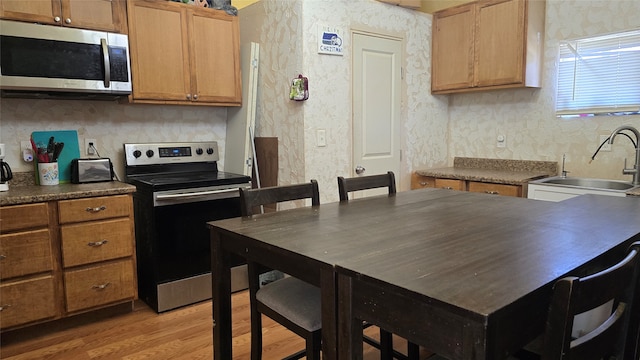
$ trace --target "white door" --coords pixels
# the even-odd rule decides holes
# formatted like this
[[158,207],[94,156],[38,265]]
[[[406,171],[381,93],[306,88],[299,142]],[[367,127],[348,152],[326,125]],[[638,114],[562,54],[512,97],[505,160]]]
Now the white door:
[[[352,176],[374,175],[393,171],[396,177],[396,184],[400,183],[400,172],[401,150],[400,142],[401,116],[401,62],[402,40],[369,34],[353,33],[353,47],[354,51],[352,88],[353,92],[353,171]],[[377,190],[365,194],[380,193],[384,191]]]
[[243,100],[243,105],[240,107],[228,107],[225,149],[224,171],[243,175],[252,176],[253,154],[252,147],[253,140],[252,133],[255,129],[256,106],[259,56],[259,44],[253,43],[243,44],[241,48],[241,60]]

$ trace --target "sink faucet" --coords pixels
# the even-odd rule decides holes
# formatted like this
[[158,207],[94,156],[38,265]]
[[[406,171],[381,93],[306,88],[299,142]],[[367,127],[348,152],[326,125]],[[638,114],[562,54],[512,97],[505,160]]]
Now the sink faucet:
[[627,130],[632,132],[635,136],[635,140],[634,145],[636,151],[635,160],[635,166],[631,169],[627,168],[626,161],[625,157],[625,163],[623,171],[623,174],[628,175],[633,175],[632,185],[640,185],[640,131],[633,127],[629,125],[622,125],[613,131],[609,138],[609,144],[613,144],[615,137],[623,131]]

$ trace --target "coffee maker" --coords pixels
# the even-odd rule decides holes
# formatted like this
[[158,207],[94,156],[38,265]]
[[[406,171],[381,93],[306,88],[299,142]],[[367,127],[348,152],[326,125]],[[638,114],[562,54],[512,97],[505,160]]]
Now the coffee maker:
[[5,145],[0,143],[0,191],[9,191],[8,181],[13,178],[11,169],[8,163],[4,162],[5,154]]

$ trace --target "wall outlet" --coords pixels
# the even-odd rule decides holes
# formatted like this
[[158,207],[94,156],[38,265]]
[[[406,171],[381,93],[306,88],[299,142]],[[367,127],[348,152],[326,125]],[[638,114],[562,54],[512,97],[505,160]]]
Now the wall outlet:
[[85,138],[85,147],[86,155],[96,155],[97,145],[97,143],[96,139],[93,139]]
[[316,134],[317,136],[317,146],[320,147],[324,147],[327,145],[326,142],[326,130],[324,129],[318,129]]
[[496,142],[496,146],[499,148],[505,148],[506,146],[506,136],[502,134],[498,135],[497,134]]
[[600,135],[599,138],[600,138],[598,146],[604,142],[605,142],[600,149],[600,151],[605,151],[609,152],[613,149],[612,148],[611,144],[608,143],[608,139],[610,135],[611,134],[606,134],[608,135]]

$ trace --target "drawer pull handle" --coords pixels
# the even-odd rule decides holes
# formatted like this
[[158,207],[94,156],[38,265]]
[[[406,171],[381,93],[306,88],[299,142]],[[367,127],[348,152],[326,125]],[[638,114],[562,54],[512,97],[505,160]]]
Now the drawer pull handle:
[[499,191],[496,191],[486,190],[485,193],[495,195],[499,195]]
[[88,207],[85,209],[86,211],[91,213],[95,213],[106,210],[106,206],[103,205],[103,206],[92,208],[93,207]]
[[2,260],[6,259],[6,256],[5,255],[1,255],[0,253],[0,260]]
[[1,312],[10,307],[12,306],[9,304],[4,304],[6,305],[1,305],[0,308],[0,312]]
[[103,245],[108,243],[108,240],[104,239],[106,240],[103,240],[95,242],[90,242],[89,241],[88,246],[95,247],[99,247]]
[[442,189],[451,190],[452,190],[454,189],[450,186],[443,186]]
[[425,181],[421,182],[420,183],[421,186],[426,186],[430,184],[427,182],[423,182]]
[[94,285],[93,284],[92,289],[99,290],[103,290],[107,288],[110,284],[108,281],[107,283],[99,285]]

